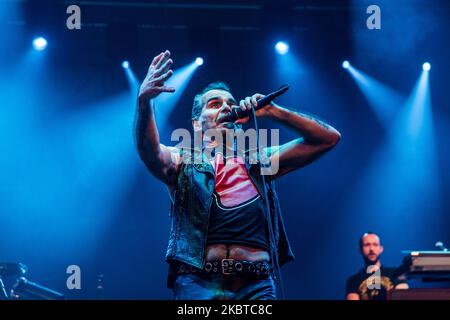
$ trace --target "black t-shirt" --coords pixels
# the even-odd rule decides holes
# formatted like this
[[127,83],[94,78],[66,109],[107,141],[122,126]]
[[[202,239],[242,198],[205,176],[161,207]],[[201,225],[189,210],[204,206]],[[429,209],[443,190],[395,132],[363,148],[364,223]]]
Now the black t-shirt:
[[269,250],[266,220],[264,214],[263,203],[259,195],[254,198],[243,203],[236,207],[228,208],[222,204],[218,195],[214,192],[213,197],[213,202],[211,208],[210,220],[207,240],[208,244],[240,244]]
[[379,271],[371,272],[365,268],[362,269],[347,279],[346,288],[346,294],[353,293],[357,293],[361,300],[387,300],[387,292],[395,288],[398,284],[406,282],[398,279],[398,277],[394,276],[396,268],[386,267],[381,267]]
[[244,159],[242,157],[233,155],[225,158],[222,152],[216,152],[215,157],[210,160],[216,175],[212,202],[210,210],[210,215],[207,244],[238,244],[261,248],[268,250],[269,246],[266,220],[265,215],[264,204],[254,183],[248,174]]

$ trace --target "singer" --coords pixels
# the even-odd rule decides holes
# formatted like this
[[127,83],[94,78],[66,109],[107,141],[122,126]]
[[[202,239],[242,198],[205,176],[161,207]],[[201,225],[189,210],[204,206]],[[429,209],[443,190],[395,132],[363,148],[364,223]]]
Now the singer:
[[[210,83],[202,92],[195,96],[192,111],[193,131],[202,133],[202,147],[190,151],[199,161],[188,162],[180,161],[184,152],[183,148],[169,147],[161,144],[154,114],[154,99],[163,92],[174,92],[175,88],[166,86],[165,82],[173,73],[171,67],[173,63],[169,51],[164,51],[153,59],[139,92],[136,121],[136,137],[139,156],[153,175],[167,186],[172,202],[172,223],[166,260],[169,264],[168,287],[174,290],[174,299],[277,299],[275,276],[278,268],[294,258],[286,233],[274,184],[276,179],[317,159],[336,145],[340,139],[340,133],[331,126],[312,116],[291,111],[272,102],[258,109],[258,103],[264,96],[260,94],[255,94],[237,103],[228,86],[221,82]],[[277,172],[272,175],[263,176],[257,167],[248,163],[247,158],[233,155],[229,158],[225,149],[230,147],[229,143],[218,147],[218,142],[203,133],[211,129],[222,131],[240,129],[243,123],[249,121],[249,111],[255,106],[257,118],[266,118],[290,128],[298,133],[298,138],[283,145],[263,150],[272,162],[276,158],[279,165]],[[234,122],[229,120],[229,115],[239,109],[242,117]],[[202,156],[212,149],[223,151],[215,152],[211,159]]]

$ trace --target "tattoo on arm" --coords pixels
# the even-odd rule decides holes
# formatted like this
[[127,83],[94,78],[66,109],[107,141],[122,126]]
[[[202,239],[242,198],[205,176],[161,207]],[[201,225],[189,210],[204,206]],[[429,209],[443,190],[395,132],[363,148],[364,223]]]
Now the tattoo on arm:
[[150,110],[151,106],[149,105],[145,107],[140,106],[138,102],[137,110],[135,118],[135,128],[134,133],[135,143],[139,154],[144,154],[145,152],[144,148],[145,132],[147,128],[150,117]]

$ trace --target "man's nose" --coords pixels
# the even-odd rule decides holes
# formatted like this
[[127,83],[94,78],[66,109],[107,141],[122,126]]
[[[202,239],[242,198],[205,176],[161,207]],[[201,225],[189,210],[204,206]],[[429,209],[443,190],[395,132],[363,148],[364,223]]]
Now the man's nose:
[[222,110],[220,111],[224,111],[231,112],[232,110],[231,106],[229,105],[225,102],[224,101],[221,108]]

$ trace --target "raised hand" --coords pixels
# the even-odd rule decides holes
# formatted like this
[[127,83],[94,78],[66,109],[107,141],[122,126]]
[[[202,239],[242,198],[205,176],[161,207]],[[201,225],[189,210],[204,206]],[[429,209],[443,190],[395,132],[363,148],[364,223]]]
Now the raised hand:
[[172,92],[176,91],[174,87],[169,87],[164,84],[173,74],[173,70],[170,69],[174,61],[170,57],[170,51],[166,50],[155,57],[149,67],[148,72],[145,78],[140,87],[139,96],[139,101],[147,101],[156,97],[163,92]]

